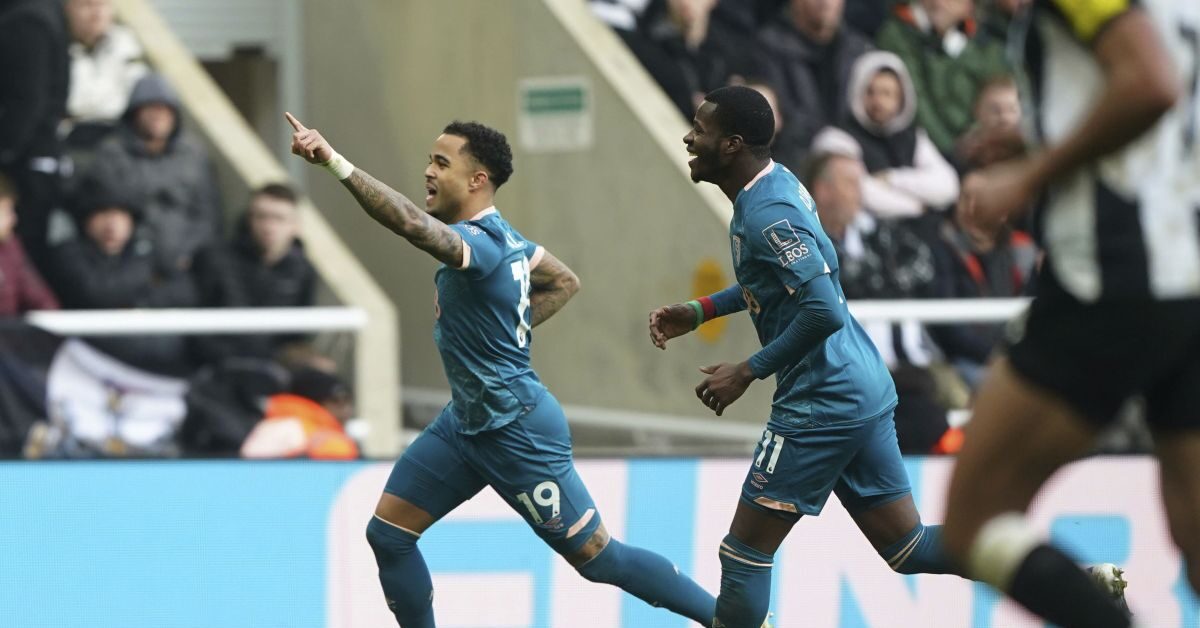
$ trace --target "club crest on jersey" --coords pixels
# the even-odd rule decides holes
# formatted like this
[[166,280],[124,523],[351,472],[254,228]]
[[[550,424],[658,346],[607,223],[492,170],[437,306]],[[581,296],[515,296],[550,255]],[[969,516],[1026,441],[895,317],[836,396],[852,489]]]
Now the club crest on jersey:
[[469,223],[465,225],[465,228],[469,234],[477,236],[483,233],[482,229]]

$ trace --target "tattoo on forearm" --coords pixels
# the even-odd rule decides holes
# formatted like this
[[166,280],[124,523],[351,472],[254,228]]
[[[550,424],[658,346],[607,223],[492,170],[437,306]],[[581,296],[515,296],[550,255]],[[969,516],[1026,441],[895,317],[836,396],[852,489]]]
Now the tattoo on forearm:
[[531,292],[530,296],[531,310],[531,326],[536,327],[562,309],[569,300],[575,295],[579,288],[579,280],[569,268],[551,254],[545,252],[543,258],[536,268],[531,271]]
[[461,237],[453,230],[418,207],[402,194],[376,179],[361,169],[356,169],[351,176],[343,180],[343,184],[352,194],[361,206],[372,218],[445,264],[456,267],[462,264],[463,246]]
[[530,298],[531,308],[531,326],[536,327],[540,324],[554,315],[570,300],[572,293],[565,289],[560,288],[551,290],[533,291]]

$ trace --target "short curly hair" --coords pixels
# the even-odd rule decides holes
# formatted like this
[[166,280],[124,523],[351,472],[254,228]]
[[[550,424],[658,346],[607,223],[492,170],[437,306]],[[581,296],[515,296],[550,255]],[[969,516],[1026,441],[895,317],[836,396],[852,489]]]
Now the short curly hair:
[[497,189],[513,175],[512,151],[505,135],[497,130],[477,122],[464,122],[455,120],[445,127],[442,133],[463,137],[466,141],[462,150],[468,153],[486,169],[493,184]]
[[765,97],[755,89],[741,85],[730,85],[713,90],[705,96],[705,100],[716,105],[714,115],[722,131],[727,135],[739,135],[754,156],[764,158],[770,156],[770,146],[775,132],[773,111]]

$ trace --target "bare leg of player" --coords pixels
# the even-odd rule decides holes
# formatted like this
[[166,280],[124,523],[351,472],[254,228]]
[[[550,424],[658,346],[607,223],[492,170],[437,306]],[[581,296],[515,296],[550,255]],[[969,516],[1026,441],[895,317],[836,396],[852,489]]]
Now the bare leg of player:
[[978,397],[951,483],[944,529],[946,549],[966,570],[967,575],[995,586],[1036,614],[1066,628],[1128,628],[1130,619],[1075,562],[1040,538],[1024,521],[1024,514],[1037,491],[1055,470],[1085,454],[1095,441],[1095,429],[1059,399],[1025,382],[1003,358],[996,360]]
[[764,624],[768,615],[771,587],[771,574],[774,554],[800,517],[796,515],[777,514],[758,509],[739,499],[729,534],[723,540],[719,551],[722,573],[720,593],[717,600],[714,628],[758,628]]
[[1200,593],[1200,434],[1193,432],[1175,432],[1171,433],[1155,433],[1156,452],[1159,459],[1163,498],[1171,535],[1185,557],[1189,581],[1193,590]]

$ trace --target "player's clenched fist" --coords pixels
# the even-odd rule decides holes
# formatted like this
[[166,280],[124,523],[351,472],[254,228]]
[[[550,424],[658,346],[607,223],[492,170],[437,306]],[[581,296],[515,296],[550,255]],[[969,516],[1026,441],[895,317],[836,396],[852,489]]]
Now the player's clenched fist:
[[306,159],[309,163],[318,164],[324,164],[332,159],[335,152],[326,139],[315,129],[309,129],[291,114],[285,112],[285,116],[294,129],[292,139],[291,152]]
[[665,350],[667,341],[672,338],[678,337],[688,333],[696,327],[697,317],[696,311],[689,304],[675,304],[654,309],[649,315],[649,330],[652,343],[659,348]]

